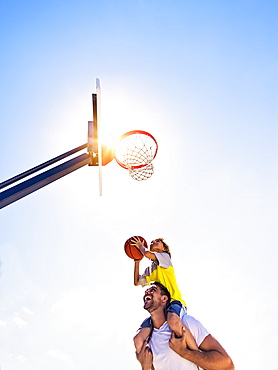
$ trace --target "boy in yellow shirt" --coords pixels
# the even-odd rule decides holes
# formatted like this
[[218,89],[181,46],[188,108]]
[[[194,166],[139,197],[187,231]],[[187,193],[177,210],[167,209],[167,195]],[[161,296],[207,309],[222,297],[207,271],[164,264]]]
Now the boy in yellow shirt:
[[[152,241],[150,245],[150,250],[144,247],[143,242],[138,238],[134,237],[132,244],[138,248],[144,256],[152,261],[151,266],[147,267],[142,275],[139,274],[139,266],[140,260],[135,260],[134,271],[134,285],[136,286],[140,285],[144,287],[154,281],[161,283],[167,288],[171,296],[171,301],[167,308],[167,322],[177,337],[181,337],[183,332],[182,328],[184,325],[180,318],[184,314],[186,314],[186,304],[182,297],[176,282],[176,279],[173,266],[171,260],[171,255],[169,247],[164,241],[163,238],[159,238]],[[146,319],[141,325],[140,330],[134,338],[134,342],[137,353],[139,353],[145,340],[150,336],[152,328],[151,319]],[[198,348],[193,337],[189,336],[189,340],[188,347],[192,350],[197,350]],[[144,299],[151,299],[147,294]]]

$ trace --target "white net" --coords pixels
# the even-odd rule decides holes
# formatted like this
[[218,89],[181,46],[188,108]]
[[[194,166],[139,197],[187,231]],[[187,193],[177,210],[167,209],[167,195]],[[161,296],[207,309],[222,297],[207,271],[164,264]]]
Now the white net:
[[132,178],[138,181],[145,180],[151,177],[154,172],[153,164],[151,163],[156,155],[157,151],[157,144],[155,139],[150,134],[143,131],[134,131],[124,134],[115,150],[115,156],[116,160],[120,166],[129,170],[129,173]]
[[146,180],[147,179],[151,177],[154,172],[153,164],[151,162],[150,164],[141,168],[137,169],[129,169],[129,175],[134,179],[138,181]]

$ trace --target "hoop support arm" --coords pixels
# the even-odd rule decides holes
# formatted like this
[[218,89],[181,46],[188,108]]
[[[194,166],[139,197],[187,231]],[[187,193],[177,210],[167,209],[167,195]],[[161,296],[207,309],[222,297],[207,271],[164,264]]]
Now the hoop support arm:
[[10,188],[0,193],[0,209],[1,209],[18,200],[43,187],[76,170],[92,162],[92,157],[85,153],[74,158],[38,175],[21,183]]
[[7,180],[1,183],[0,184],[0,189],[2,189],[10,185],[21,180],[26,177],[31,175],[63,159],[64,159],[69,156],[74,154],[79,151],[85,149],[87,146],[87,144],[84,144],[63,154],[56,157],[37,166]]

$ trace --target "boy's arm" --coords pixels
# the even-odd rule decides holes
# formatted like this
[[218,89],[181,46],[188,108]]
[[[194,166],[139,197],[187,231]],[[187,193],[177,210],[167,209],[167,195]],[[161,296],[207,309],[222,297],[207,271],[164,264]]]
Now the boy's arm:
[[134,260],[134,285],[136,286],[140,285],[139,278],[139,268],[140,260]]

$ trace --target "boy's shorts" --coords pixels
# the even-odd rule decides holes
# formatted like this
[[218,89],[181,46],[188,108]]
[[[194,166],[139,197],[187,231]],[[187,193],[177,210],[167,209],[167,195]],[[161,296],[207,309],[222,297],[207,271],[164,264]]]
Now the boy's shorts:
[[[171,301],[166,307],[166,312],[171,312],[175,313],[180,317],[188,313],[187,312],[186,307],[184,307],[182,303],[180,301],[174,300],[175,301]],[[139,329],[139,330],[146,327],[152,328],[152,324],[151,317],[150,317],[146,319],[145,319],[141,325]]]

